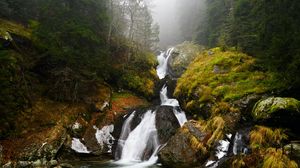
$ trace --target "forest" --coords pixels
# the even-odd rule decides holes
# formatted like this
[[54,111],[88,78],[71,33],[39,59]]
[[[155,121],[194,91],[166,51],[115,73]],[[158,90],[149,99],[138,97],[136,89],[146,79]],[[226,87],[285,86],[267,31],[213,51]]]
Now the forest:
[[297,168],[300,163],[300,130],[298,126],[300,119],[300,19],[300,1],[289,0],[100,0],[0,0],[0,165],[6,168],[15,167],[146,167],[204,167],[213,168],[220,167],[247,168]]

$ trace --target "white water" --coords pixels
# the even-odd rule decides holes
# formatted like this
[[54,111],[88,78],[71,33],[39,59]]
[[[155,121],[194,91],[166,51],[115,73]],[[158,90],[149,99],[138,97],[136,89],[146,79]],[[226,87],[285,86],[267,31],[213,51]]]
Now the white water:
[[106,145],[107,145],[109,149],[108,150],[107,152],[109,153],[113,152],[111,151],[112,147],[112,144],[114,139],[112,135],[110,134],[112,133],[114,129],[114,125],[107,125],[109,126],[104,126],[101,130],[99,129],[95,126],[93,126],[94,130],[95,128],[96,130],[95,136],[99,145],[103,148],[105,144]]
[[[157,136],[157,131],[155,125],[155,119],[156,113],[150,110],[145,113],[141,122],[129,135],[125,142],[122,153],[120,162],[138,162],[143,161],[143,155],[148,143],[151,142],[152,148],[154,150],[156,150],[159,146]],[[153,153],[152,156],[157,154]]]
[[246,154],[248,152],[248,148],[245,146],[242,138],[244,136],[241,133],[237,132],[236,131],[235,137],[233,143],[233,149],[232,151],[234,155],[238,155],[240,153]]
[[228,150],[229,148],[230,142],[227,140],[220,140],[219,142],[219,146],[217,147],[217,151],[216,156],[219,160],[220,159],[227,155]]
[[135,112],[136,111],[132,112],[130,116],[125,120],[123,125],[122,128],[121,134],[119,139],[118,142],[117,150],[120,151],[124,150],[123,149],[123,148],[125,141],[127,138],[131,130],[131,122],[134,116],[135,116]]
[[[141,122],[137,125],[135,129],[131,130],[131,123],[135,115],[134,111],[125,121],[122,127],[122,131],[118,143],[117,151],[121,152],[120,156],[120,160],[113,163],[123,167],[145,167],[150,166],[156,163],[158,159],[157,154],[161,145],[159,143],[155,121],[156,115],[155,111],[148,110],[141,118]],[[164,86],[160,92],[161,105],[165,106],[169,106],[173,107],[173,111],[179,122],[181,126],[187,121],[186,117],[184,112],[176,109],[180,109],[179,103],[176,99],[172,99],[168,98],[167,93],[167,86]],[[174,49],[175,48],[170,48],[167,52],[163,52],[157,57],[159,64],[157,67],[157,74],[160,79],[164,79],[168,72],[168,60]],[[145,158],[145,149],[149,150],[147,154],[148,156],[150,151],[152,152],[150,157],[148,160],[144,160]]]
[[166,51],[168,52],[161,52],[161,53],[157,58],[159,65],[157,67],[157,74],[159,78],[160,79],[164,79],[168,72],[168,60],[172,53],[174,49],[175,48],[170,48]]
[[171,106],[173,107],[173,111],[177,119],[178,120],[180,125],[183,126],[183,125],[187,120],[186,116],[184,111],[179,111],[175,108],[179,107],[179,104],[178,100],[174,99],[172,99],[168,98],[167,93],[167,87],[168,86],[164,85],[160,92],[160,95],[161,105],[167,106]]
[[178,100],[174,99],[169,99],[167,95],[167,87],[168,86],[164,85],[160,92],[161,105],[171,106],[174,107],[178,107],[179,105],[179,104]]
[[71,148],[78,153],[89,153],[91,152],[87,150],[87,147],[83,144],[82,144],[80,140],[76,138],[74,138],[73,137],[72,142]]
[[242,140],[242,135],[237,132],[234,139],[233,150],[233,154],[236,155],[238,154],[238,146],[239,144]]

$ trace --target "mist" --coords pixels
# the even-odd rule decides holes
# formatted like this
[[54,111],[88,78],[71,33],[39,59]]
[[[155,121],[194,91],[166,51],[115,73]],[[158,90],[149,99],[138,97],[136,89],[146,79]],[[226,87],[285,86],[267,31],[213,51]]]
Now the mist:
[[205,0],[154,0],[150,3],[152,3],[152,13],[154,21],[158,23],[160,27],[160,32],[159,36],[160,40],[159,44],[160,48],[164,49],[170,46],[175,45],[187,40],[189,41],[193,41],[205,17],[205,11],[206,9]]

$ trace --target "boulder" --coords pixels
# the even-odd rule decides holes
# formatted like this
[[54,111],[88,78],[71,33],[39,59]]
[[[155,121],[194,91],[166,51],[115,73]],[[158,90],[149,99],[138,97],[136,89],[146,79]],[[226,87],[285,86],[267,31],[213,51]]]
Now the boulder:
[[255,59],[252,57],[238,51],[229,49],[225,51],[220,48],[213,48],[199,53],[195,59],[188,65],[187,69],[178,80],[174,93],[184,111],[186,111],[191,115],[195,115],[205,119],[216,116],[234,112],[235,113],[245,113],[243,114],[248,120],[248,116],[251,116],[251,112],[254,102],[255,102],[273,91],[282,90],[285,86],[277,81],[273,72],[266,71],[259,69],[255,63]]
[[295,160],[298,160],[299,162],[300,158],[300,142],[298,141],[294,141],[296,142],[293,142],[285,146],[284,145],[284,150],[289,156]]
[[197,54],[203,50],[204,50],[204,47],[198,45],[191,42],[188,42],[186,41],[181,44],[176,46],[168,62],[169,69],[169,73],[174,77],[180,77],[182,73],[186,70],[187,67],[193,59],[197,56]]
[[12,162],[10,160],[9,162],[2,166],[2,168],[13,168],[14,167]]
[[177,129],[180,128],[180,125],[175,115],[174,116],[173,108],[175,107],[167,106],[159,106],[157,110],[156,111],[156,126],[158,134],[158,136],[160,144],[163,144],[167,142],[170,138],[172,136],[176,133]]
[[258,101],[255,105],[252,111],[252,115],[255,120],[267,123],[267,124],[284,126],[290,128],[295,129],[299,129],[297,124],[300,120],[300,103],[297,99],[292,98],[270,97],[269,98]]
[[197,165],[202,162],[208,157],[208,153],[204,144],[205,144],[210,135],[203,131],[199,123],[195,121],[188,121],[183,127],[179,129],[175,135],[171,137],[166,146],[163,147],[159,153],[159,158],[163,165],[170,167],[189,167]]

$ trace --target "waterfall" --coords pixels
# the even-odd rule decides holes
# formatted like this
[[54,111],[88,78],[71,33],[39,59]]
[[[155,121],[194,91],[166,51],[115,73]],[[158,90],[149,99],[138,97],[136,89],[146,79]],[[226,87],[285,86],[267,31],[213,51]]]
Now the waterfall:
[[[131,113],[124,122],[122,127],[122,131],[119,138],[116,152],[117,151],[120,156],[119,160],[114,163],[123,166],[137,167],[141,167],[150,166],[156,163],[158,158],[157,154],[160,148],[164,144],[160,144],[158,139],[158,135],[156,127],[156,111],[148,110],[141,116],[136,116],[137,117],[141,117],[141,122],[131,131],[131,125],[132,121],[135,117],[136,112]],[[173,112],[181,126],[187,121],[185,113],[181,110],[179,104],[178,100],[167,97],[168,92],[167,85],[164,85],[161,90],[160,93],[161,106],[169,106],[173,107]],[[157,74],[159,79],[163,79],[167,75],[168,69],[168,60],[172,53],[175,48],[170,48],[166,52],[162,52],[157,58],[159,64],[157,67]]]
[[181,126],[187,121],[187,119],[185,114],[182,110],[178,110],[176,109],[180,109],[180,108],[178,100],[174,99],[172,99],[168,98],[167,93],[167,87],[168,86],[164,85],[160,92],[160,98],[162,107],[163,106],[171,106],[173,107],[173,111],[175,115]]
[[[121,157],[121,161],[138,162],[143,161],[143,158],[145,150],[148,144],[152,145],[151,146],[152,151],[156,151],[159,146],[157,136],[157,131],[155,127],[155,119],[156,113],[150,110],[148,110],[144,115],[142,120],[138,126],[130,133],[126,141],[125,142]],[[156,156],[156,153],[151,154]]]
[[171,48],[166,51],[168,52],[161,52],[161,53],[157,58],[159,65],[157,67],[157,74],[159,78],[160,79],[164,79],[168,72],[168,60],[170,56],[171,56],[174,49],[175,48]]

